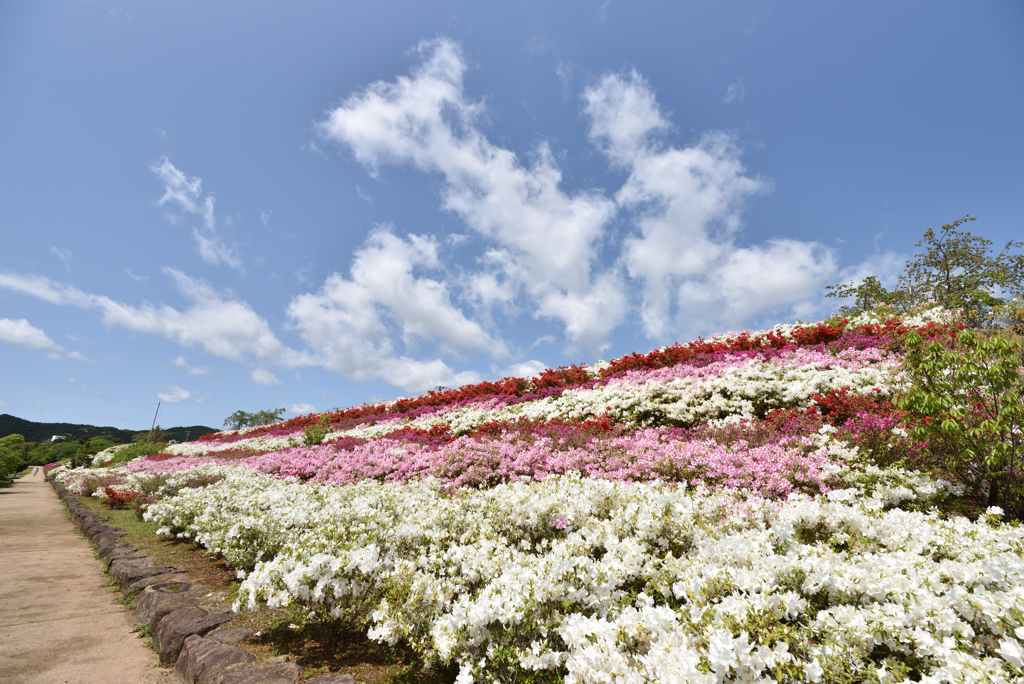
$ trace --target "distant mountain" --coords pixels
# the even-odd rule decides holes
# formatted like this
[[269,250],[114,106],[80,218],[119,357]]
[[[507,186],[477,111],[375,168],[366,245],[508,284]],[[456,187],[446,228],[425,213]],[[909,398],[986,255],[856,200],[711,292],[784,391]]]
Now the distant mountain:
[[[148,430],[138,431],[126,430],[108,426],[100,427],[89,425],[61,423],[45,423],[30,421],[7,414],[0,414],[0,438],[12,434],[21,434],[27,442],[48,442],[55,435],[67,435],[71,439],[78,439],[84,436],[113,438],[125,443],[131,442],[134,436],[140,432],[148,432]],[[216,432],[216,429],[204,426],[189,426],[185,427],[164,428],[169,438],[178,441],[193,440],[201,435]]]

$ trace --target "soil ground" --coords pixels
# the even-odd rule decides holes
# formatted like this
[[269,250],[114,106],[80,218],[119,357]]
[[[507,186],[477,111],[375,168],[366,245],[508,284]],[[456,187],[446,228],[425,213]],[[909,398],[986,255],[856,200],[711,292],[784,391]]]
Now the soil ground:
[[168,684],[173,681],[171,671],[157,668],[157,656],[134,631],[133,614],[114,601],[120,596],[110,590],[102,563],[96,559],[91,545],[79,533],[42,473],[26,475],[7,487],[0,487],[0,672],[6,684],[104,684],[118,682],[145,684]]

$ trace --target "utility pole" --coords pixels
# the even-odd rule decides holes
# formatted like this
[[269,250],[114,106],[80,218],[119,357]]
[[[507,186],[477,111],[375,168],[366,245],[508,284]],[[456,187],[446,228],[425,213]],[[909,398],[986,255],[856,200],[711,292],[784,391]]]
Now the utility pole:
[[153,430],[155,429],[155,425],[161,402],[158,401],[158,405],[156,410],[150,432],[147,441],[152,442]]

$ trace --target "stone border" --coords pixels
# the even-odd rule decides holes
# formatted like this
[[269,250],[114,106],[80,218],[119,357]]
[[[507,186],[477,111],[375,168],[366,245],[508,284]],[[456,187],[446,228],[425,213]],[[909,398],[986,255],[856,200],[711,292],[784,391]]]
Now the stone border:
[[[295,684],[302,670],[297,663],[278,659],[257,663],[255,656],[234,645],[253,635],[249,630],[229,628],[234,616],[224,594],[191,581],[184,569],[157,565],[154,559],[135,547],[119,541],[127,533],[109,525],[106,519],[92,512],[61,484],[46,476],[85,537],[96,547],[98,555],[125,598],[136,596],[136,622],[146,626],[153,648],[158,652],[161,666],[173,667],[176,678],[184,684]],[[349,674],[328,674],[308,681],[308,684],[355,684],[355,679]]]

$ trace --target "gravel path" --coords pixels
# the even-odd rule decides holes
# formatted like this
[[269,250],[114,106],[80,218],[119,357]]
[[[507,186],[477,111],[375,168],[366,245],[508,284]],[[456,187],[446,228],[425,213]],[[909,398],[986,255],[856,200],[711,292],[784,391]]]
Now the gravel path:
[[29,475],[0,490],[0,679],[7,684],[83,684],[119,682],[134,684],[169,684],[174,681],[170,671],[156,668],[157,656],[133,631],[133,615],[113,601],[119,596],[103,585],[108,581],[101,562],[95,558],[91,545],[78,533],[41,471],[35,476]]

